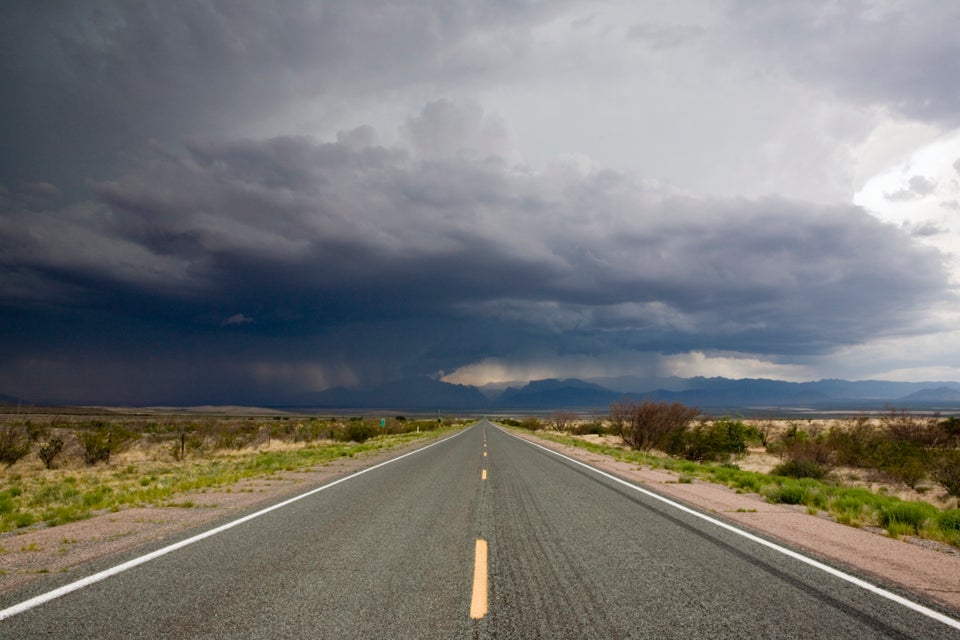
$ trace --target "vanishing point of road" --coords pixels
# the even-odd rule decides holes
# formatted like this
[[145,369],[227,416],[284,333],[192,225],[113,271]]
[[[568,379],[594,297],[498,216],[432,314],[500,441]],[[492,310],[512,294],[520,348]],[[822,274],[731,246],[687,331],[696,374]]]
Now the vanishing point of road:
[[186,534],[173,550],[168,539],[149,558],[129,556],[91,570],[91,576],[78,584],[64,576],[60,593],[14,592],[0,599],[0,638],[150,638],[359,638],[499,638],[525,640],[536,638],[960,638],[960,623],[928,609],[885,596],[654,497],[628,484],[547,451],[483,421],[449,438],[335,482],[218,528],[215,533]]

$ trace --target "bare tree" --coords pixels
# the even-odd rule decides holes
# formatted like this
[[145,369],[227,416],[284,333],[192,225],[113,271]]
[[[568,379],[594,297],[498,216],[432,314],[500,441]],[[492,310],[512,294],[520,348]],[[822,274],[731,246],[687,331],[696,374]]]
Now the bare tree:
[[576,414],[567,411],[557,410],[550,415],[550,423],[556,431],[567,431],[568,428],[577,418]]
[[610,420],[615,433],[621,436],[626,444],[638,450],[649,450],[655,447],[662,447],[666,439],[672,434],[684,431],[700,414],[699,409],[687,407],[680,403],[651,402],[645,401],[639,404],[631,400],[625,400],[611,405]]

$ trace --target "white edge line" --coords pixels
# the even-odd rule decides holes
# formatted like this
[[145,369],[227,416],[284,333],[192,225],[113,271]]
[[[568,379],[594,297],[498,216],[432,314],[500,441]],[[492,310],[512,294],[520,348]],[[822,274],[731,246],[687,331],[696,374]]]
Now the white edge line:
[[604,477],[705,521],[790,557],[908,608],[953,628],[960,629],[960,621],[924,606],[792,550],[769,541],[722,521],[697,511],[663,496],[648,490],[568,456],[497,427],[507,434],[575,464],[586,468]]
[[178,542],[91,575],[29,599],[0,611],[0,621],[4,620],[70,593],[81,589],[204,539],[210,537],[332,487],[402,459],[419,453],[458,436],[467,431],[468,427],[454,434],[415,450],[356,472],[283,501]]

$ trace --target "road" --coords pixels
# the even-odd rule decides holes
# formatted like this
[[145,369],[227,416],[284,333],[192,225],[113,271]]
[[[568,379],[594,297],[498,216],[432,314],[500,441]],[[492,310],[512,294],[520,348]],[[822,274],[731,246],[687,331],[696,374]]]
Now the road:
[[[646,495],[510,435],[484,421],[448,439],[57,598],[0,620],[1,638],[338,638],[858,638],[959,638],[959,630]],[[0,604],[6,610],[36,593],[7,594]]]

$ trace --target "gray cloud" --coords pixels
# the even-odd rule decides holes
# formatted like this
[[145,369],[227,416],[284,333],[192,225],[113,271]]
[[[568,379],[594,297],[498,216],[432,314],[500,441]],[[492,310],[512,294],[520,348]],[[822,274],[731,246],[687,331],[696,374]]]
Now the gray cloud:
[[79,189],[87,179],[106,179],[153,139],[176,144],[184,137],[199,135],[234,135],[295,105],[312,104],[313,118],[323,122],[365,104],[381,102],[383,94],[481,77],[523,48],[525,30],[561,10],[567,3],[493,2],[476,5],[435,0],[427,2],[316,2],[309,0],[286,0],[268,5],[254,0],[126,3],[105,0],[81,3],[62,1],[43,3],[21,3],[5,6],[0,24],[0,82],[5,87],[0,103],[0,130],[6,151],[0,158],[0,184],[14,185],[42,180]]
[[512,134],[500,118],[486,113],[479,105],[460,105],[448,100],[438,100],[427,104],[418,116],[409,118],[403,128],[404,139],[421,157],[438,159],[453,158],[460,156],[472,156],[480,159],[495,158],[512,161],[518,160],[517,146]]
[[933,193],[937,186],[937,181],[922,176],[916,175],[909,179],[907,188],[885,194],[884,197],[889,200],[901,202],[921,199]]
[[[63,319],[105,314],[131,326],[130,336],[158,334],[183,346],[201,340],[200,350],[218,354],[231,343],[216,331],[225,326],[253,341],[235,354],[252,371],[258,359],[295,336],[308,345],[324,375],[301,378],[298,385],[372,379],[386,374],[448,371],[486,356],[541,351],[602,354],[626,349],[671,352],[705,348],[777,355],[820,352],[880,335],[911,331],[915,311],[945,296],[946,280],[938,255],[913,244],[908,236],[852,207],[816,205],[774,198],[758,200],[706,199],[675,195],[614,172],[577,173],[566,168],[539,174],[474,157],[454,157],[440,163],[394,148],[360,145],[377,137],[367,128],[328,144],[304,137],[192,142],[184,155],[161,152],[114,181],[97,183],[98,203],[62,209],[30,209],[8,201],[0,231],[5,304],[28,319],[37,305],[54,306]],[[43,350],[41,345],[26,339],[26,350]],[[302,352],[291,360],[309,365]]]
[[627,30],[627,38],[640,43],[653,50],[667,49],[680,46],[691,40],[703,35],[705,31],[702,27],[694,25],[668,25],[646,24],[635,24]]
[[850,2],[757,3],[744,0],[733,0],[727,5],[738,46],[745,45],[755,53],[762,52],[764,61],[778,60],[799,79],[820,83],[845,95],[864,102],[880,104],[909,117],[954,127],[960,124],[960,94],[955,83],[947,79],[960,76],[960,41],[955,36],[960,19],[960,7],[935,0],[884,3]]

